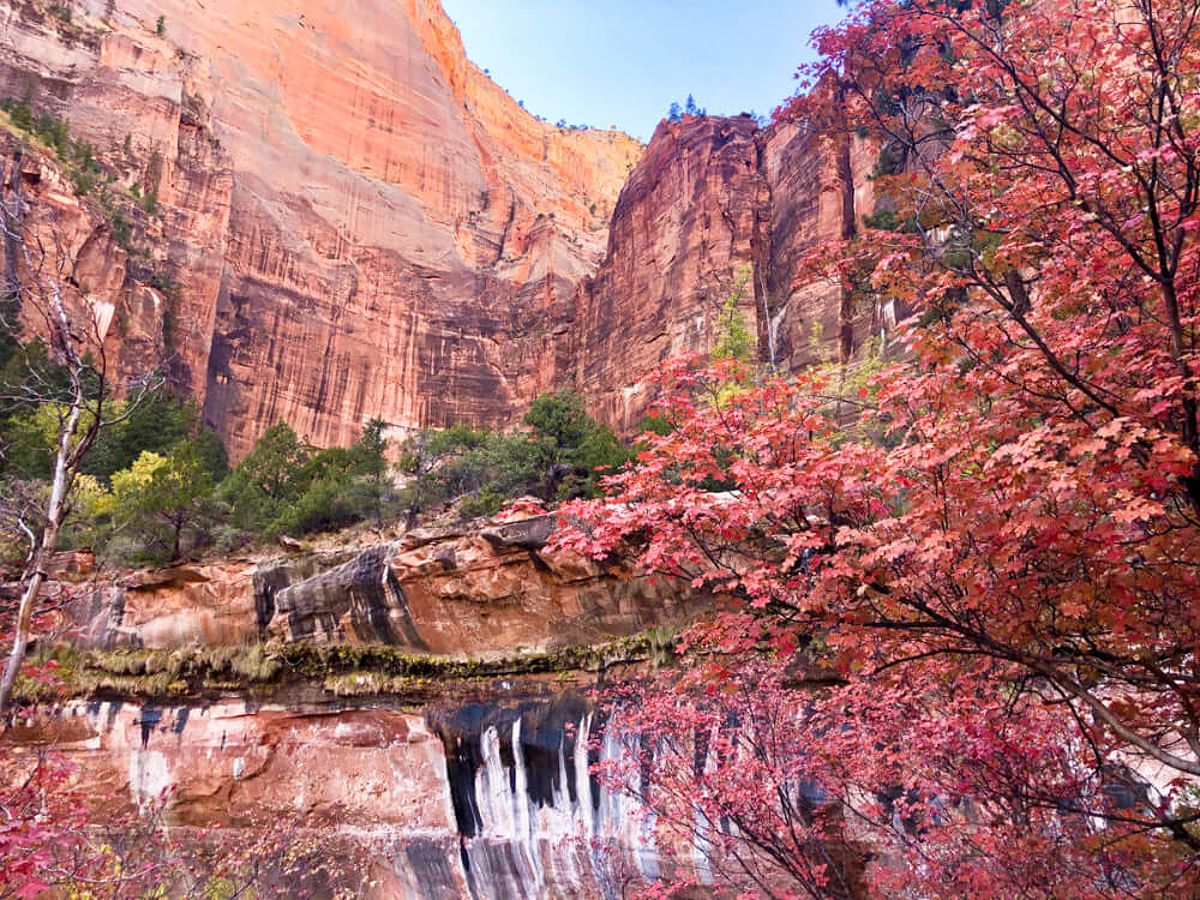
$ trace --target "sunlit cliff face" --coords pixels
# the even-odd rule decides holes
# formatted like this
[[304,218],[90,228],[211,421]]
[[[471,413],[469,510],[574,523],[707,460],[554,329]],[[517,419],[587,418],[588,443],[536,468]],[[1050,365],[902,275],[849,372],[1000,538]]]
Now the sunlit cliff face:
[[620,133],[562,130],[536,120],[467,60],[457,32],[436,3],[358,2],[323,7],[217,1],[199,10],[186,2],[120,4],[110,23],[82,11],[67,25],[51,15],[12,11],[0,55],[0,92],[18,97],[30,89],[34,104],[66,119],[121,182],[156,190],[160,234],[139,236],[178,286],[174,333],[178,376],[239,456],[266,426],[282,418],[318,444],[345,443],[373,415],[398,425],[509,422],[530,398],[565,376],[574,285],[599,262],[616,193],[641,152],[640,143]]
[[[559,129],[533,118],[467,59],[459,35],[437,3],[366,0],[298,11],[285,3],[214,0],[200,13],[182,0],[150,4],[134,0],[106,20],[82,10],[69,25],[32,7],[11,13],[0,49],[0,94],[31,95],[35,107],[68,119],[74,136],[91,142],[118,190],[155,194],[154,212],[135,221],[129,251],[111,252],[104,278],[88,282],[114,310],[115,333],[150,337],[163,334],[173,379],[196,398],[237,459],[267,426],[282,419],[316,445],[349,444],[372,416],[398,426],[511,425],[535,395],[570,385],[586,393],[592,408],[623,430],[637,424],[647,399],[645,372],[671,353],[709,348],[723,302],[735,291],[763,358],[788,369],[821,358],[838,339],[837,296],[831,288],[794,289],[800,251],[841,231],[844,185],[828,148],[792,125],[759,131],[751,119],[690,118],[661,127],[648,150],[620,132]],[[858,212],[869,208],[871,149],[856,146],[851,171]],[[69,244],[95,247],[87,228],[105,238],[105,218],[97,214]],[[859,339],[875,328],[869,312],[854,328]]]

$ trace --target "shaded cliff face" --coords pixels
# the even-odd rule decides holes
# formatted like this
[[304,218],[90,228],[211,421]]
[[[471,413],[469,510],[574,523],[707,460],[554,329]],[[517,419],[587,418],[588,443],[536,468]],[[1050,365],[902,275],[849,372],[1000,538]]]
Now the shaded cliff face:
[[614,213],[606,256],[595,276],[581,286],[576,384],[588,395],[593,410],[624,433],[635,430],[652,395],[644,376],[665,358],[685,352],[709,353],[720,333],[720,312],[732,295],[745,322],[758,336],[757,360],[788,372],[837,357],[844,323],[852,354],[879,323],[877,310],[842,310],[840,289],[829,285],[797,286],[803,253],[821,241],[840,237],[873,210],[872,172],[877,154],[869,142],[854,140],[842,149],[791,123],[760,130],[751,118],[690,118],[662,123],[621,194]]
[[508,422],[535,395],[569,374],[573,290],[602,254],[607,216],[641,145],[621,133],[560,130],[535,120],[466,59],[459,36],[437,3],[420,0],[362,0],[297,8],[277,0],[213,0],[201,10],[187,0],[129,1],[106,23],[101,2],[88,3],[64,24],[35,1],[7,5],[0,48],[0,91],[69,118],[73,133],[94,143],[99,157],[126,182],[156,193],[169,278],[180,287],[172,311],[179,375],[238,456],[270,423],[283,418],[318,444],[347,443],[373,415],[400,426]]
[[878,159],[878,148],[870,141],[854,138],[845,146],[817,137],[796,123],[781,123],[760,134],[760,168],[770,188],[769,239],[765,253],[761,289],[766,292],[767,304],[759,306],[760,355],[786,371],[839,358],[840,333],[845,325],[851,353],[895,320],[886,309],[841,309],[841,289],[828,283],[796,284],[803,278],[802,255],[820,241],[839,238],[849,230],[861,227],[862,218],[874,211],[874,194],[871,175]]
[[703,118],[661,123],[645,154],[622,191],[613,218],[606,257],[595,278],[581,288],[577,382],[598,415],[625,432],[637,423],[649,397],[640,383],[643,376],[668,357],[690,351],[707,352],[718,332],[718,318],[728,297],[740,289],[739,309],[753,322],[755,295],[753,280],[764,247],[768,208],[768,186],[760,172],[755,123],[751,118]]

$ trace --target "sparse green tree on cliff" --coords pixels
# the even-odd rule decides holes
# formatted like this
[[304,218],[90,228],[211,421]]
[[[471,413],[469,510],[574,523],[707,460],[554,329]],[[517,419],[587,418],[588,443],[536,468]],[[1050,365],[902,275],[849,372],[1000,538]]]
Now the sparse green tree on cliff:
[[754,337],[741,310],[740,306],[752,276],[752,270],[747,268],[739,272],[733,288],[723,303],[718,320],[718,326],[716,338],[711,355],[714,360],[728,360],[748,364],[752,362],[755,354],[755,344]]
[[185,530],[199,526],[207,517],[205,501],[212,489],[212,479],[200,450],[193,442],[185,441],[164,456],[145,450],[130,468],[113,474],[110,511],[118,530],[128,530],[140,536],[151,549],[152,556],[166,555],[172,562],[180,557]]
[[375,520],[377,525],[382,523],[384,499],[388,486],[388,463],[386,457],[388,444],[385,434],[387,423],[381,419],[373,418],[365,425],[362,437],[355,448],[362,474],[363,481],[369,495]]
[[552,394],[544,394],[535,399],[523,421],[532,429],[531,441],[537,450],[543,499],[551,500],[591,494],[594,490],[598,469],[615,470],[628,458],[628,453],[608,427],[598,423],[587,413],[581,395],[565,390]]

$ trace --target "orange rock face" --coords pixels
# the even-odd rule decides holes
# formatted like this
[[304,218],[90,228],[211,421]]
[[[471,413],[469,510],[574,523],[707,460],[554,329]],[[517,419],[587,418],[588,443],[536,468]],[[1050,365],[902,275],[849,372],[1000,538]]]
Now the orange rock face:
[[[415,651],[459,656],[588,645],[635,634],[655,626],[681,626],[712,605],[711,598],[672,580],[641,577],[621,566],[602,566],[584,558],[544,546],[553,528],[553,516],[540,517],[366,547],[348,547],[333,553],[309,553],[251,563],[237,560],[191,564],[103,577],[85,585],[82,577],[64,571],[51,590],[70,596],[57,636],[83,648],[141,647],[167,649],[201,646],[241,647],[266,639],[344,644],[389,644]],[[16,585],[0,585],[11,593]]]
[[[840,291],[830,284],[796,284],[803,281],[802,254],[816,243],[838,237],[845,226],[847,203],[853,210],[854,225],[860,228],[862,217],[875,209],[871,175],[879,153],[875,144],[854,138],[848,149],[849,184],[835,157],[835,149],[792,122],[772,127],[760,135],[760,166],[771,193],[769,239],[759,286],[767,295],[767,304],[756,307],[760,312],[759,330],[761,354],[787,372],[815,363],[839,359]],[[849,323],[851,349],[859,348],[870,337],[894,322],[889,309],[852,309]],[[768,308],[769,319],[762,318]]]
[[171,312],[178,377],[197,396],[237,457],[270,423],[283,418],[318,444],[348,443],[371,416],[405,427],[463,421],[506,424],[529,399],[568,375],[575,284],[598,263],[617,191],[642,150],[638,142],[617,132],[559,130],[533,118],[467,60],[458,33],[435,1],[367,0],[304,9],[276,0],[191,2],[130,0],[108,22],[81,11],[65,24],[34,3],[10,7],[0,48],[0,91],[70,119],[72,134],[88,140],[122,184],[155,194],[165,269],[178,289]]
[[[643,376],[664,359],[685,352],[709,353],[720,333],[723,309],[732,295],[745,325],[758,336],[757,359],[786,371],[838,357],[841,322],[840,292],[832,286],[799,286],[801,255],[820,241],[840,237],[848,219],[856,223],[874,207],[870,176],[875,163],[876,149],[863,140],[851,143],[848,181],[832,147],[791,123],[761,129],[749,118],[690,118],[661,125],[620,196],[613,219],[607,256],[595,276],[581,287],[577,385],[588,393],[593,410],[624,433],[635,429],[651,396]],[[862,344],[880,317],[873,310],[853,310],[851,351]]]
[[758,359],[788,370],[851,351],[895,316],[893,310],[845,310],[836,287],[796,287],[803,251],[870,212],[875,147],[852,141],[848,157],[793,123],[760,129],[751,118],[693,118],[660,125],[648,149],[619,132],[561,130],[536,120],[467,60],[458,32],[435,0],[360,0],[299,10],[281,0],[209,0],[200,11],[190,0],[128,0],[109,21],[82,11],[66,24],[34,0],[9,9],[0,46],[0,92],[69,118],[73,134],[91,141],[115,180],[108,194],[140,207],[124,250],[113,245],[117,225],[70,212],[70,190],[47,197],[71,239],[78,276],[109,304],[131,367],[147,358],[156,341],[169,345],[175,379],[199,399],[236,460],[268,425],[282,419],[317,445],[348,444],[373,416],[403,428],[452,424],[511,426],[533,396],[569,384],[587,394],[593,410],[626,433],[637,425],[649,400],[644,375],[668,355],[711,349],[729,296],[758,339]]
[[577,381],[586,390],[596,413],[625,432],[635,426],[649,400],[641,378],[665,358],[689,351],[708,351],[717,333],[720,315],[729,295],[740,292],[739,310],[749,324],[755,320],[756,289],[753,282],[765,247],[768,204],[767,184],[759,170],[756,123],[750,118],[704,118],[662,123],[621,194],[612,222],[607,256],[596,277],[582,287]]

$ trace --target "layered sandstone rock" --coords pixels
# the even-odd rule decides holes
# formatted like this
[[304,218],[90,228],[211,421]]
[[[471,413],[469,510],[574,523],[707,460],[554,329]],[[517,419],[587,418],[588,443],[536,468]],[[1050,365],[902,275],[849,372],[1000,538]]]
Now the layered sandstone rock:
[[[767,298],[759,307],[760,355],[785,371],[794,371],[805,366],[840,359],[843,327],[848,328],[846,338],[851,352],[895,322],[894,310],[869,308],[842,309],[841,289],[825,282],[806,282],[802,264],[803,253],[822,241],[839,238],[848,230],[862,227],[862,218],[875,210],[871,175],[879,155],[875,143],[854,137],[844,149],[818,137],[796,123],[782,123],[760,134],[760,167],[770,191],[769,239],[760,281]],[[839,161],[839,151],[846,153],[846,159]]]
[[388,644],[416,651],[462,656],[581,646],[630,635],[660,625],[679,626],[710,607],[710,601],[677,582],[636,576],[621,566],[603,566],[571,553],[546,549],[554,518],[547,515],[463,530],[411,535],[397,543],[302,554],[263,562],[233,561],[193,564],[69,584],[64,578],[50,586],[53,594],[70,598],[58,636],[81,648],[242,646],[269,639],[337,644]]
[[622,192],[614,214],[607,253],[596,275],[582,286],[576,380],[598,414],[626,434],[637,426],[652,395],[645,376],[666,358],[689,352],[708,354],[720,334],[723,310],[731,295],[745,324],[758,336],[757,361],[787,372],[840,357],[843,327],[849,356],[878,328],[883,310],[842,309],[840,289],[828,284],[803,284],[802,255],[821,241],[840,238],[874,208],[870,174],[878,154],[870,141],[851,140],[847,159],[839,159],[840,149],[793,122],[760,129],[749,116],[734,118],[693,117],[662,123]]
[[552,516],[545,516],[409,548],[402,547],[391,562],[396,586],[425,646],[437,653],[461,647],[472,653],[493,652],[513,647],[538,648],[588,644],[634,633],[658,625],[680,625],[707,607],[707,600],[676,581],[635,576],[625,568],[602,566],[568,552],[543,549]]
[[[112,225],[95,197],[81,196],[72,181],[70,169],[15,129],[0,126],[0,169],[4,200],[11,214],[15,234],[26,233],[24,244],[6,239],[0,246],[5,272],[17,278],[25,290],[18,293],[17,323],[29,332],[42,328],[52,290],[62,295],[75,332],[98,368],[105,368],[111,384],[119,390],[163,361],[166,297],[152,285],[155,259],[135,257],[114,235]],[[150,223],[128,194],[116,194],[109,200],[110,216],[120,216],[127,227],[143,233]]]
[[756,124],[752,118],[690,117],[680,122],[663,122],[623,190],[614,213],[606,259],[595,277],[581,289],[577,384],[586,391],[596,414],[626,432],[640,419],[649,397],[641,379],[665,358],[690,351],[707,352],[718,332],[718,319],[729,296],[739,294],[739,311],[752,323],[758,290],[755,284],[766,242],[768,186],[760,171]]
[[[589,760],[617,758],[623,745],[613,738],[589,753],[590,738],[599,736],[587,704],[571,691],[548,692],[531,685],[515,690],[511,687],[419,712],[384,702],[363,710],[335,704],[254,705],[232,698],[205,704],[156,705],[109,702],[73,705],[24,720],[5,735],[5,752],[31,758],[49,742],[72,763],[96,822],[126,810],[165,802],[164,822],[169,829],[220,829],[216,833],[234,841],[241,832],[290,823],[330,839],[357,843],[367,867],[368,896],[383,898],[601,897],[615,870],[652,878],[663,872],[655,839],[628,798],[612,793],[588,774]],[[306,841],[320,848],[326,841],[319,835]]]
[[593,269],[603,250],[607,216],[641,145],[621,133],[560,130],[532,118],[467,60],[459,36],[437,3],[420,0],[361,0],[302,11],[279,0],[215,0],[199,8],[188,0],[125,3],[107,20],[101,0],[77,6],[69,24],[50,14],[48,3],[30,0],[0,10],[0,91],[70,119],[73,134],[89,141],[122,185],[154,193],[166,273],[179,286],[170,311],[180,381],[198,397],[237,457],[272,422],[283,418],[317,444],[346,443],[372,415],[401,426],[463,422],[506,424],[526,402],[569,372],[573,291],[578,280]]
[[200,12],[190,0],[130,1],[106,21],[96,0],[64,24],[42,0],[27,0],[3,10],[0,91],[70,118],[72,132],[92,142],[115,181],[109,197],[155,197],[120,248],[102,217],[80,225],[69,189],[41,191],[51,221],[67,231],[81,285],[110,308],[131,369],[170,343],[176,380],[197,397],[237,458],[267,425],[282,418],[316,444],[348,443],[373,415],[403,427],[466,423],[508,426],[537,393],[569,383],[588,394],[593,410],[625,432],[637,424],[648,399],[643,377],[665,357],[687,351],[707,352],[718,335],[721,310],[731,294],[759,339],[759,359],[787,370],[852,352],[896,311],[848,309],[833,285],[797,286],[803,252],[819,241],[844,234],[871,210],[875,147],[854,139],[846,153],[794,123],[759,129],[751,118],[691,117],[661,124],[647,150],[617,132],[560,130],[534,119],[468,61],[456,30],[433,0],[362,0],[301,13],[279,0],[212,0]]

